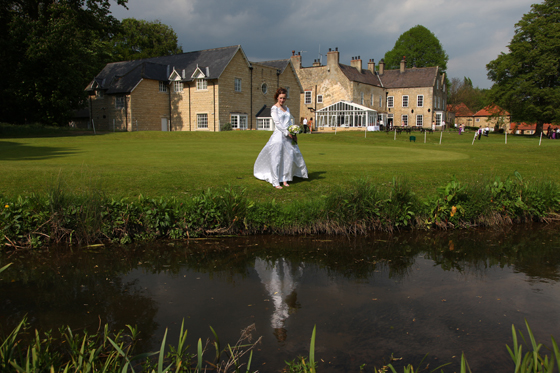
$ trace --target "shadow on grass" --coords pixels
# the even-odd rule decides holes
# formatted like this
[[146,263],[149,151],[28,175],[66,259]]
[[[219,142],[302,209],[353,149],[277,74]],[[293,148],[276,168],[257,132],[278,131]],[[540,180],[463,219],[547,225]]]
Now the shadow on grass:
[[308,177],[307,179],[296,177],[289,183],[294,184],[295,184],[312,181],[317,180],[324,179],[325,177],[321,175],[326,174],[326,172],[324,171],[314,171],[316,172],[312,172],[308,173]]
[[55,147],[50,147],[30,146],[15,142],[5,141],[0,141],[0,160],[7,161],[39,160],[49,159],[73,155],[78,152],[71,148]]

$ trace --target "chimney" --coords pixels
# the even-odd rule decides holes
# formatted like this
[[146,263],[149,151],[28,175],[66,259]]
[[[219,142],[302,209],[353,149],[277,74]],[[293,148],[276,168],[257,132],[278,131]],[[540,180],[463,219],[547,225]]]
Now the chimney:
[[402,60],[400,62],[400,73],[404,73],[405,71],[406,63],[405,56],[403,56]]
[[379,63],[379,75],[383,75],[384,73],[384,65],[385,67],[384,59],[381,59]]
[[337,47],[334,52],[330,50],[329,51],[327,54],[327,66],[330,68],[334,68],[334,67],[339,65],[339,52]]
[[302,67],[301,60],[301,56],[302,55],[298,54],[296,56],[295,51],[292,51],[291,61],[295,69],[301,69]]
[[320,60],[316,59],[315,61],[314,59],[313,66],[314,67],[320,67],[321,65]]
[[360,58],[360,56],[356,57],[353,57],[352,61],[351,62],[351,66],[355,68],[361,73],[362,71],[362,61]]
[[368,62],[368,70],[373,74],[375,74],[375,64],[374,59],[370,59]]

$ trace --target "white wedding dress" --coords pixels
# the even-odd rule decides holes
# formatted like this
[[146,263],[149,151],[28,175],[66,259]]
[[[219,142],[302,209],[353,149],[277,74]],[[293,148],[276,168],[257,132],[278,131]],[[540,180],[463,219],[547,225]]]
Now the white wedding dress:
[[294,176],[304,178],[308,178],[308,174],[305,162],[297,144],[293,144],[292,140],[288,136],[288,128],[291,124],[292,117],[288,108],[284,111],[275,105],[271,109],[271,115],[275,125],[275,129],[269,140],[260,153],[254,165],[254,176],[259,179],[269,182],[274,186],[279,186],[281,182],[287,182],[292,181]]

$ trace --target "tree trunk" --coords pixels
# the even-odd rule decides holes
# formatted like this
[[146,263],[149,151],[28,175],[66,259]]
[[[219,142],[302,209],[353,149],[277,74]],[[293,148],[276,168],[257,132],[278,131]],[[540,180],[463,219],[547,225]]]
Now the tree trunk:
[[535,135],[538,136],[543,132],[543,128],[544,122],[539,120],[537,120],[536,125]]

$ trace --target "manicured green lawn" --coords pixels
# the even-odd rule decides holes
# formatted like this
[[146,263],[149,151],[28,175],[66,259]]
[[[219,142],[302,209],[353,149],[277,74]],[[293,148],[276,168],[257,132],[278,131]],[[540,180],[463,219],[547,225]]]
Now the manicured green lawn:
[[511,176],[518,170],[525,180],[546,179],[560,182],[560,175],[557,171],[560,152],[560,141],[544,139],[539,147],[539,138],[508,136],[508,144],[504,145],[504,135],[492,135],[472,144],[472,133],[461,135],[446,131],[439,146],[440,133],[428,134],[424,145],[424,134],[415,133],[416,142],[409,142],[409,135],[401,134],[393,141],[393,133],[368,133],[366,139],[363,132],[340,132],[336,134],[323,134],[301,135],[299,141],[310,175],[308,180],[297,179],[288,189],[276,190],[269,184],[253,178],[253,164],[259,152],[270,136],[270,132],[254,131],[217,133],[177,132],[142,132],[48,137],[0,138],[0,194],[13,195],[47,191],[60,180],[68,190],[79,192],[88,189],[101,190],[112,196],[177,196],[192,195],[206,188],[244,187],[251,198],[261,200],[269,199],[288,200],[322,194],[332,185],[345,184],[355,178],[368,177],[375,182],[390,183],[395,176],[407,179],[420,194],[431,193],[435,187],[445,184],[454,175],[461,181],[475,182],[490,178]]

